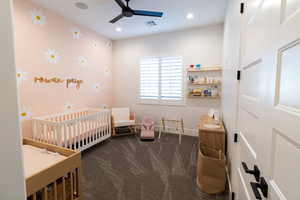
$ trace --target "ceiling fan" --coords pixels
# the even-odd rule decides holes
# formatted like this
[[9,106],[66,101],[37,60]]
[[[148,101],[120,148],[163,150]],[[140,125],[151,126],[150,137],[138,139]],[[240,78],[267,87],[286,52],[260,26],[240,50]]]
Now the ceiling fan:
[[118,16],[111,20],[110,23],[115,23],[124,17],[131,17],[135,15],[142,16],[157,17],[161,17],[163,16],[163,12],[146,11],[144,10],[134,10],[129,7],[129,1],[131,0],[124,0],[126,1],[126,5],[124,4],[122,0],[115,0],[115,1],[122,9],[122,13]]

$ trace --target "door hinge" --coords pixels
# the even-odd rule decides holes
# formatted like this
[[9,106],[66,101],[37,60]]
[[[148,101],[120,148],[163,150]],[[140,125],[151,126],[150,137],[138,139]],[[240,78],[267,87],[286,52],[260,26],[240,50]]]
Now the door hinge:
[[241,71],[239,69],[237,72],[237,80],[241,80]]
[[234,143],[237,143],[238,141],[238,133],[235,133],[234,136]]
[[235,193],[233,191],[231,194],[231,200],[235,200]]
[[241,3],[240,6],[240,14],[244,14],[245,7],[245,3]]

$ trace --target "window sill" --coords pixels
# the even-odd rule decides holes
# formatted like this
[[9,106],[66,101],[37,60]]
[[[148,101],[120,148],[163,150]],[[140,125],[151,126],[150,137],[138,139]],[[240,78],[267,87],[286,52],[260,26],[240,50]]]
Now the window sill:
[[185,107],[186,105],[186,104],[185,100],[179,101],[170,101],[154,100],[150,100],[138,99],[137,102],[138,105],[145,105],[162,106],[178,106]]

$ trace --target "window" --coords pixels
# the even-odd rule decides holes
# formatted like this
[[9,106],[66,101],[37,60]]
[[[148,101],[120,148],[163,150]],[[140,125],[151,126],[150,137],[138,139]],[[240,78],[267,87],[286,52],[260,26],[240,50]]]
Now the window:
[[168,104],[173,103],[178,104],[182,104],[184,99],[183,98],[183,64],[182,57],[152,57],[150,58],[145,58],[141,59],[140,64],[140,92],[139,96],[141,103]]

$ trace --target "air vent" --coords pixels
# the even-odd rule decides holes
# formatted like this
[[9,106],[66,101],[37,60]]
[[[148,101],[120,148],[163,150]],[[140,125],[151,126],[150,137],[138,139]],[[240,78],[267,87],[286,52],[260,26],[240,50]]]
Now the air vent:
[[146,25],[150,27],[157,26],[157,23],[154,21],[149,21],[145,23],[147,24]]
[[76,2],[75,5],[77,8],[84,10],[88,9],[88,5],[82,2]]

